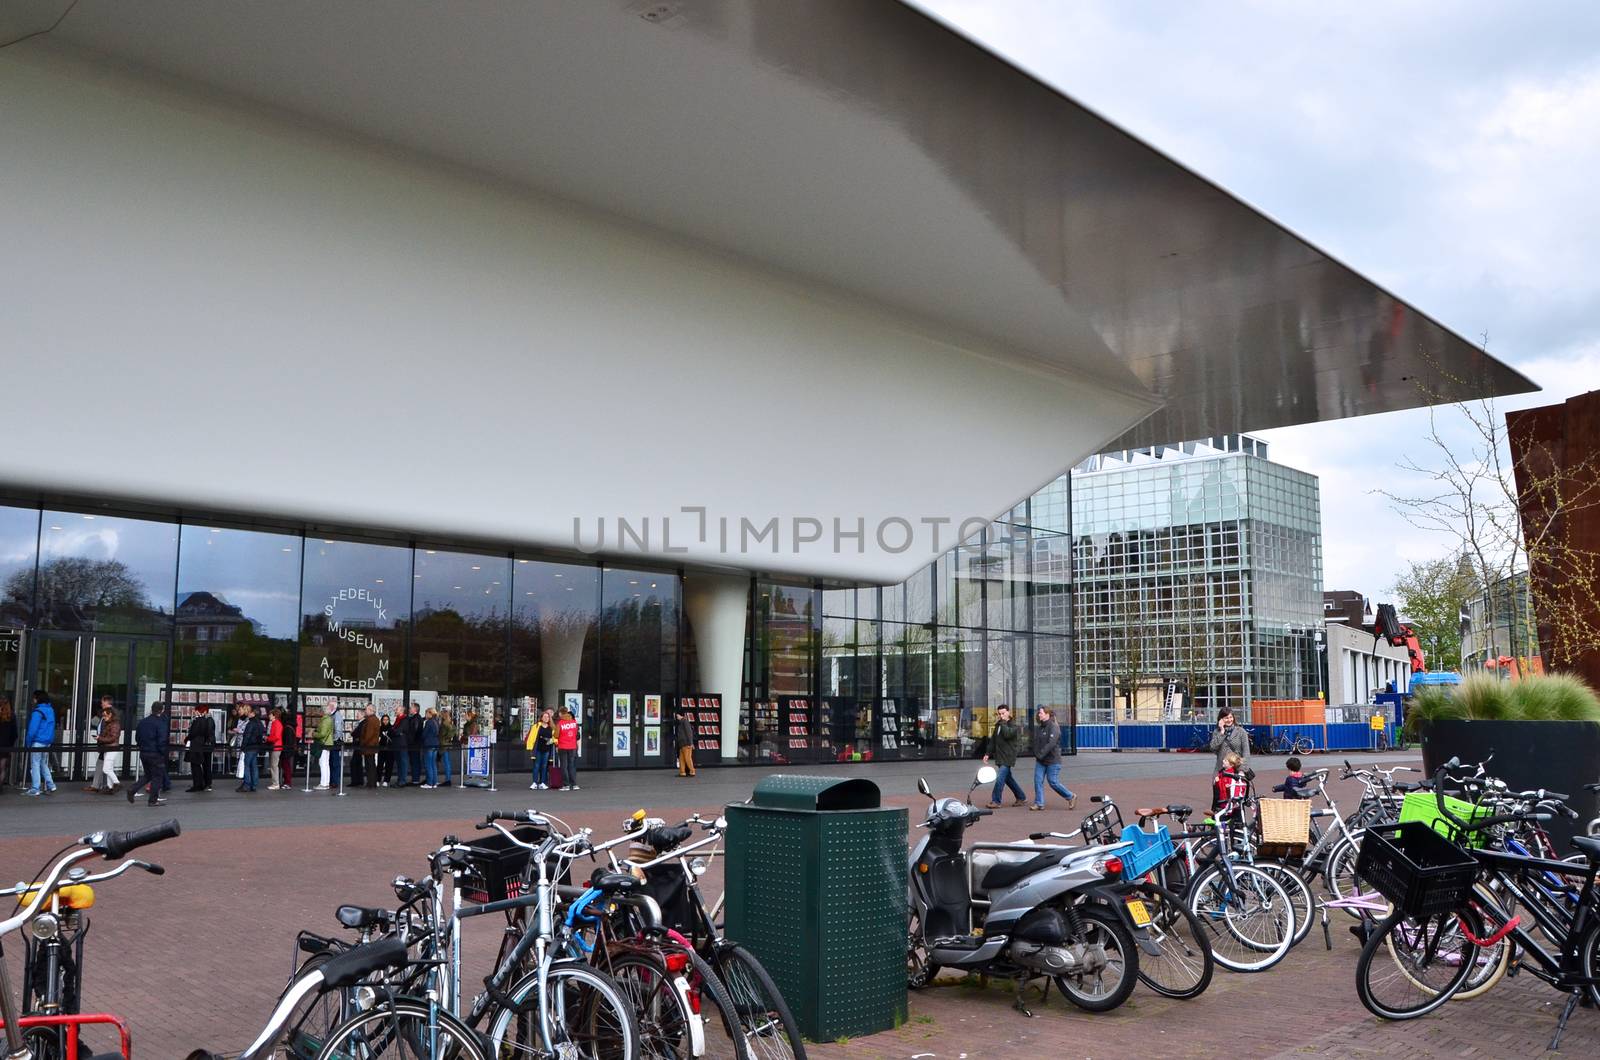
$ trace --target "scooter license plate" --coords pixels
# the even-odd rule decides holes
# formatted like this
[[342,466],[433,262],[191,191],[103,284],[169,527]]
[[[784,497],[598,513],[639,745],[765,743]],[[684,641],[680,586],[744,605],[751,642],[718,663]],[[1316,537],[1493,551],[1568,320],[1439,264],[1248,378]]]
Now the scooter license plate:
[[1144,901],[1138,899],[1130,898],[1126,900],[1126,905],[1135,925],[1141,927],[1148,926],[1151,922],[1151,916]]

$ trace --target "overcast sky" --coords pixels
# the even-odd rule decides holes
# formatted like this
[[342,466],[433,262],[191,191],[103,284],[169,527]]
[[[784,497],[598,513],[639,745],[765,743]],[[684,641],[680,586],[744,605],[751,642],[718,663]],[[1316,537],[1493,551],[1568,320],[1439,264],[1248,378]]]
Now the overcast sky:
[[[923,7],[1042,79],[1210,178],[1471,340],[1487,337],[1489,351],[1533,379],[1544,393],[1499,401],[1500,410],[1544,404],[1600,387],[1600,3],[1355,2],[1315,3],[1194,0],[917,0]],[[1413,529],[1370,490],[1381,481],[1407,491],[1394,463],[1407,448],[1427,463],[1419,445],[1427,414],[1409,412],[1266,432],[1274,459],[1319,475],[1322,489],[1325,584],[1385,598],[1405,560],[1445,554],[1449,540]]]

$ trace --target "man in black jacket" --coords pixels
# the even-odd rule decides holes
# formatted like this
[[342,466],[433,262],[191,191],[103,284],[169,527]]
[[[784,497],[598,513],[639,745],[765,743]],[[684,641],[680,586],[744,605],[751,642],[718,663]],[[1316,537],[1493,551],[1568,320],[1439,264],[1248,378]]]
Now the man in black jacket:
[[166,800],[160,797],[167,782],[167,758],[170,742],[170,737],[166,704],[158,703],[149,715],[140,721],[134,733],[144,777],[140,782],[127,788],[127,798],[130,804],[136,802],[136,795],[140,788],[149,787],[149,806],[164,804]]
[[1042,811],[1044,807],[1044,788],[1046,783],[1058,794],[1065,799],[1069,810],[1075,807],[1076,797],[1071,791],[1061,785],[1059,778],[1061,766],[1061,732],[1059,724],[1053,719],[1053,710],[1047,706],[1041,706],[1038,711],[1037,722],[1033,739],[1033,750],[1035,758],[1034,777],[1034,804],[1030,807],[1030,811]]
[[678,756],[678,777],[692,777],[696,775],[694,759],[695,739],[696,735],[694,722],[688,710],[680,708],[676,716],[674,730]]
[[211,766],[213,750],[216,742],[214,721],[209,710],[201,709],[196,711],[189,728],[186,741],[188,758],[191,764],[191,787],[187,790],[191,793],[209,791],[212,784]]
[[422,786],[423,781],[422,746],[424,723],[418,704],[413,702],[410,707],[410,712],[405,719],[407,742],[409,748],[411,777],[410,786]]
[[983,757],[983,762],[987,764],[992,758],[997,769],[997,775],[988,808],[1001,808],[1004,790],[1009,787],[1014,796],[1014,806],[1026,805],[1026,795],[1014,776],[1013,770],[1017,761],[1023,737],[1021,727],[1013,721],[1010,708],[1006,703],[995,708],[996,722],[988,743],[987,753]]

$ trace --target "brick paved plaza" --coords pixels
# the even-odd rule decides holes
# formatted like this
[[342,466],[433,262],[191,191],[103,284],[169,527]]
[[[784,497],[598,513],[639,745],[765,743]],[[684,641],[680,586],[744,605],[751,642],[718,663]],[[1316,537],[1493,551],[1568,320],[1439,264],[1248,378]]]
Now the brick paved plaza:
[[[296,791],[247,797],[221,791],[203,799],[176,791],[169,806],[157,810],[65,791],[52,802],[7,796],[1,802],[0,877],[11,881],[31,872],[69,836],[99,827],[126,828],[170,812],[184,823],[184,836],[149,852],[169,870],[164,877],[129,876],[101,887],[88,940],[84,1008],[117,1012],[132,1020],[136,1057],[168,1060],[198,1045],[237,1053],[257,1031],[289,971],[293,937],[302,926],[331,932],[337,903],[392,903],[388,883],[397,873],[420,874],[425,853],[447,833],[471,835],[471,822],[489,808],[537,805],[609,835],[636,805],[668,818],[745,797],[760,771],[722,769],[685,782],[664,773],[586,774],[579,793],[530,793],[511,776],[497,793],[458,790],[357,792],[342,799]],[[1525,1057],[1542,1055],[1559,1010],[1554,992],[1525,976],[1503,982],[1484,1000],[1451,1004],[1440,1015],[1404,1024],[1381,1025],[1360,1006],[1353,987],[1356,941],[1338,924],[1328,953],[1317,930],[1275,969],[1255,976],[1218,972],[1208,993],[1193,1002],[1169,1002],[1140,987],[1126,1006],[1106,1016],[1081,1013],[1054,995],[1031,1021],[1012,1011],[1006,986],[983,990],[956,980],[912,996],[910,1021],[899,1030],[814,1048],[816,1057],[976,1058],[1009,1056],[1094,1057],[1126,1055],[1190,1057],[1332,1056]],[[1078,793],[1111,792],[1125,809],[1144,802],[1203,800],[1209,761],[1204,755],[1084,755],[1067,763],[1068,781]],[[1034,828],[1075,826],[1083,811],[1068,814],[1057,805],[1043,815],[1007,809],[984,821],[975,834],[987,839],[1018,838]],[[884,787],[885,800],[920,812],[915,764],[884,764],[863,771]],[[1562,1056],[1600,1054],[1600,1015],[1583,1008],[1572,1018]],[[921,766],[937,791],[965,790],[967,764],[941,763]],[[467,936],[468,954],[493,950],[492,927],[475,921]],[[1257,762],[1264,778],[1280,771],[1275,763]],[[21,941],[6,950],[15,967]]]

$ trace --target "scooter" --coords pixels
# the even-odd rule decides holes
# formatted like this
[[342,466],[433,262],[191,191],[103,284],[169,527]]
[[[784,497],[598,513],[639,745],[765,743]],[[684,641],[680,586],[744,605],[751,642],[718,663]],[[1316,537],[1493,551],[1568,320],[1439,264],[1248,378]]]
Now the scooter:
[[984,765],[964,799],[935,797],[921,778],[917,788],[931,803],[922,825],[928,832],[913,846],[909,865],[908,986],[916,990],[929,984],[942,968],[1014,980],[1017,1010],[1032,1016],[1022,1000],[1027,983],[1043,977],[1074,1004],[1088,1011],[1108,1011],[1122,1005],[1137,982],[1140,946],[1120,898],[1111,890],[1121,883],[1120,843],[1076,848],[1029,843],[983,844],[982,875],[974,878],[974,861],[963,848],[964,830],[992,812],[971,805],[972,792],[995,781],[996,770]]

